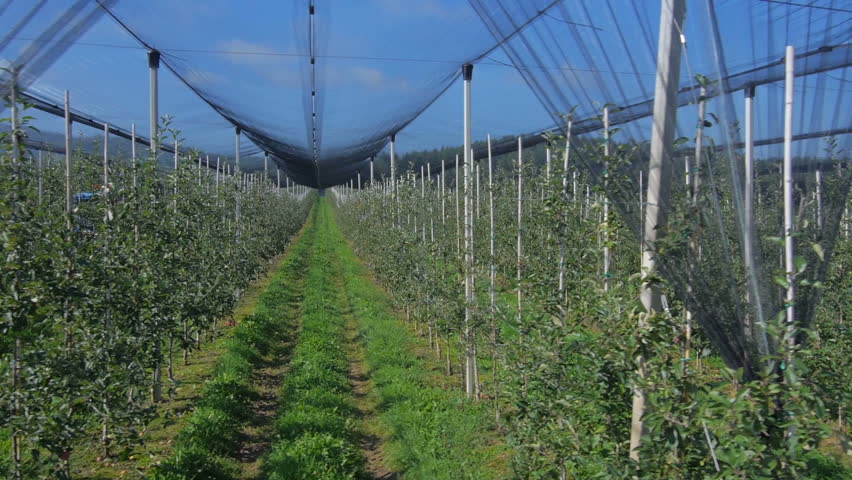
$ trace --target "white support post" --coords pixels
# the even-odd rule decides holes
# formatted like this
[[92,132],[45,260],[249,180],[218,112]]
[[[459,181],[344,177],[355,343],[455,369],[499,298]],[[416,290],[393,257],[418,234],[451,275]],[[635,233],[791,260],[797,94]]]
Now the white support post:
[[473,64],[465,64],[462,68],[464,85],[463,89],[464,103],[464,221],[465,299],[464,335],[465,349],[465,392],[468,397],[473,397],[475,392],[475,384],[473,344],[474,340],[472,326],[474,314],[473,267],[473,227],[472,223],[473,213],[472,190],[473,158],[471,148],[471,84],[473,68]]
[[17,87],[18,70],[16,67],[12,67],[11,71],[12,77],[12,81],[10,94],[11,112],[11,128],[13,147],[12,160],[12,164],[17,167],[20,161],[20,141],[21,139],[19,129],[18,116],[17,93],[18,85]]
[[[489,312],[491,321],[492,339],[495,349],[497,340],[496,280],[497,274],[495,240],[496,242],[495,225],[493,181],[493,166],[490,133],[487,137],[488,159],[488,178],[489,200],[489,294],[490,308]],[[497,354],[495,350],[493,366],[494,382],[496,386],[497,374]],[[495,388],[495,402],[498,401]],[[499,406],[496,415],[499,420]]]
[[610,280],[611,252],[609,244],[610,243],[609,208],[608,192],[607,191],[609,182],[610,148],[609,107],[605,106],[603,110],[604,140],[604,156],[605,160],[604,167],[604,182],[603,205],[603,240],[604,244],[603,253],[603,281],[604,291],[608,291],[610,286]]
[[361,187],[361,175],[360,168],[357,172],[357,189],[360,193]]
[[818,164],[815,173],[815,180],[816,210],[816,221],[818,229],[821,231],[823,226],[823,213],[822,190],[822,179],[821,170]]
[[137,164],[136,139],[136,132],[135,123],[131,123],[131,156],[132,178],[132,186],[135,187],[137,186],[137,182],[136,169]]
[[517,283],[517,319],[519,330],[523,335],[523,322],[522,317],[523,309],[521,284],[523,271],[523,246],[522,241],[523,219],[523,155],[522,140],[519,136],[517,140],[518,148],[518,155],[517,164],[518,168],[517,187],[517,273],[516,277]]
[[744,260],[747,279],[749,286],[749,298],[753,297],[751,293],[757,285],[753,285],[752,276],[754,272],[754,236],[755,232],[754,215],[754,192],[753,188],[754,172],[754,162],[753,158],[754,150],[754,109],[753,111],[755,87],[750,86],[745,89],[745,103],[744,114],[745,128],[744,137],[745,142],[744,149],[744,226],[743,230],[744,246]]
[[544,198],[544,195],[550,183],[551,173],[551,151],[549,147],[546,150],[545,178],[546,182],[542,190],[542,198]]
[[692,196],[691,182],[692,178],[691,165],[690,156],[685,154],[684,158],[684,162],[685,184],[687,192],[690,197]]
[[427,177],[429,182],[430,190],[429,198],[428,202],[429,212],[430,234],[430,242],[434,243],[434,208],[432,200],[432,195],[431,168],[431,163],[427,163],[426,167],[427,169]]
[[217,194],[218,193],[220,178],[220,158],[221,157],[217,156],[216,161],[215,185],[215,186]]
[[110,205],[108,199],[110,189],[109,184],[109,126],[106,122],[104,125],[103,156],[103,184],[102,191],[104,202],[106,206],[106,212],[105,221],[109,221],[112,217],[112,213],[110,209]]
[[793,162],[792,146],[793,134],[794,77],[795,51],[793,46],[787,46],[785,61],[785,92],[783,177],[784,187],[783,191],[784,201],[785,262],[786,278],[788,284],[785,299],[787,317],[786,321],[789,329],[794,329],[795,321],[795,274],[794,251],[794,195]]
[[698,120],[695,143],[695,161],[692,171],[688,172],[688,176],[692,177],[692,184],[693,188],[692,195],[693,206],[697,204],[701,182],[700,173],[703,163],[703,137],[706,112],[706,98],[707,93],[706,88],[702,86],[699,91]]
[[66,226],[69,232],[73,231],[72,218],[73,205],[72,200],[72,122],[70,108],[70,93],[66,89],[65,94],[65,171],[66,214]]
[[[477,220],[480,216],[480,167],[479,163],[474,160],[473,161],[475,169],[475,196],[476,200],[475,205],[475,217]],[[473,153],[472,152],[471,157],[473,159]]]
[[390,157],[391,197],[393,212],[395,212],[393,215],[394,220],[393,225],[398,227],[399,219],[399,211],[397,201],[396,176],[395,140],[395,134],[392,134],[390,138]]
[[[566,237],[568,231],[559,232],[559,253],[558,276],[558,289],[560,301],[564,299],[565,283],[566,247]],[[562,179],[563,195],[563,200],[567,200],[568,186],[568,178],[571,142],[571,138],[573,119],[573,115],[569,115],[567,120],[566,131],[566,142],[565,151],[563,159],[563,175]],[[576,189],[577,185],[576,178],[576,169],[574,173],[573,185],[574,189],[573,196],[573,201],[576,205]],[[567,213],[562,217],[567,231]],[[548,158],[550,153],[548,149]]]
[[445,171],[445,161],[443,158],[441,161],[440,188],[441,186],[441,207],[442,225],[446,225],[446,208],[445,185],[445,180],[446,176]]
[[461,241],[462,235],[460,217],[461,216],[460,209],[460,194],[459,161],[459,156],[456,154],[455,161],[455,196],[456,218],[456,226],[457,254],[461,255]]
[[640,225],[640,258],[644,251],[644,235],[641,234],[644,232],[645,213],[644,208],[643,194],[644,190],[644,183],[643,170],[640,165],[639,174],[639,200],[638,206]]
[[160,52],[156,50],[149,50],[148,57],[150,92],[150,120],[150,149],[155,160],[159,151],[159,136],[158,123],[159,119],[158,110],[158,73],[160,61]]
[[37,164],[38,178],[37,186],[38,196],[38,205],[40,206],[43,202],[43,187],[44,181],[43,177],[44,173],[43,160],[43,150],[39,150],[38,155]]
[[372,188],[374,181],[374,156],[370,156],[370,185]]
[[[644,232],[645,249],[642,256],[642,275],[644,280],[655,274],[657,269],[656,249],[659,232],[665,227],[671,180],[673,145],[676,126],[677,105],[676,100],[680,74],[681,48],[680,33],[686,10],[685,0],[661,0],[661,13],[659,26],[657,69],[653,115]],[[630,458],[639,461],[638,449],[644,428],[645,396],[641,389],[634,384],[630,444]],[[655,286],[646,280],[642,285],[640,297],[646,312],[662,311],[660,292]],[[637,360],[639,377],[645,377],[644,358],[640,356]],[[645,322],[645,318],[640,316],[640,322]]]
[[235,127],[235,161],[234,172],[239,183],[236,192],[235,222],[237,237],[241,237],[241,196],[243,180],[241,175],[240,154],[240,143],[241,131],[240,127]]

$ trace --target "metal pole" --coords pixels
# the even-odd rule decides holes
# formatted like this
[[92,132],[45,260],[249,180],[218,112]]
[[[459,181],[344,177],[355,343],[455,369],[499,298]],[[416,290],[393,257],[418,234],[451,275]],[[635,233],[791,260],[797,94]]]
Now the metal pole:
[[430,198],[428,202],[429,210],[430,232],[430,242],[434,243],[434,208],[432,199],[431,168],[431,164],[427,162],[427,176],[429,180],[430,190]]
[[38,155],[37,165],[38,173],[38,182],[37,186],[38,190],[38,205],[41,205],[43,201],[43,150],[39,150]]
[[156,158],[159,150],[159,137],[158,123],[159,119],[158,110],[158,72],[160,61],[160,52],[156,50],[150,50],[148,53],[148,60],[150,79],[150,140],[151,138],[150,148],[153,156]]
[[374,181],[374,156],[370,156],[370,185],[372,188]]
[[[744,112],[745,120],[744,170],[744,230],[743,234],[744,240],[744,262],[750,293],[756,288],[756,284],[753,285],[752,278],[754,274],[754,254],[753,250],[755,229],[754,218],[754,192],[753,188],[754,172],[754,112],[753,108],[754,102],[755,86],[750,86],[745,89],[745,105]],[[750,294],[753,303],[756,299]]]
[[71,149],[72,131],[72,124],[70,108],[70,96],[69,91],[65,90],[65,161],[66,213],[66,226],[69,232],[72,231],[72,211],[73,207],[72,202],[72,153]]
[[236,202],[235,215],[236,231],[238,238],[241,234],[240,222],[241,218],[241,194],[243,181],[242,176],[240,173],[240,142],[241,132],[240,127],[235,127],[235,163],[234,172],[237,178],[238,184],[236,192]]
[[473,208],[471,195],[472,191],[473,158],[471,153],[471,84],[473,68],[473,64],[465,64],[462,69],[464,84],[463,90],[464,102],[464,208],[465,220],[464,224],[465,274],[465,300],[464,337],[466,351],[465,374],[465,392],[468,397],[473,397],[475,388],[474,378],[473,335],[471,325],[473,321],[473,304],[474,300],[473,287],[473,249],[472,226]]
[[18,118],[17,93],[17,84],[18,72],[17,67],[12,67],[12,83],[10,95],[11,111],[11,128],[13,144],[13,150],[12,163],[17,167],[20,161],[20,142]]
[[818,165],[815,173],[816,193],[815,191],[816,199],[816,207],[817,227],[821,232],[823,225],[823,214],[822,191],[822,180],[821,171]]
[[442,225],[446,225],[446,209],[445,186],[445,180],[446,176],[445,173],[445,161],[443,158],[441,161],[441,172],[440,176],[441,188],[441,197],[442,205],[441,203],[442,213]]
[[110,209],[108,200],[109,188],[109,126],[106,122],[104,125],[103,156],[103,183],[102,192],[104,196],[104,202],[106,206],[106,220],[108,221],[112,215]]
[[603,256],[603,265],[604,291],[608,291],[610,284],[609,278],[610,274],[611,254],[609,243],[609,209],[608,194],[607,190],[609,182],[609,175],[608,171],[610,162],[609,159],[610,154],[609,109],[606,105],[603,110],[604,140],[604,156],[605,160],[604,171],[603,224],[603,239],[604,243]]
[[391,200],[394,205],[393,207],[395,214],[393,215],[395,227],[398,223],[399,212],[396,208],[396,169],[395,146],[395,134],[392,134],[390,138],[390,158],[391,180]]
[[523,329],[522,314],[523,310],[522,305],[522,290],[521,286],[522,276],[523,257],[522,240],[523,216],[523,162],[522,139],[520,136],[517,141],[518,147],[518,158],[517,203],[517,298],[518,302],[517,309],[517,319],[520,333],[523,334]]
[[[669,201],[673,141],[675,136],[677,107],[676,99],[679,82],[681,54],[680,30],[685,16],[685,0],[661,0],[661,9],[653,118],[644,231],[645,248],[642,257],[642,279],[647,279],[657,271],[656,246],[659,232],[666,226],[666,211]],[[630,446],[630,458],[639,461],[638,449],[644,426],[642,418],[645,410],[645,394],[639,387],[634,385]],[[655,286],[646,280],[642,285],[640,297],[646,312],[662,311],[660,292]],[[645,376],[644,358],[640,356],[637,360],[639,377]],[[645,322],[644,317],[640,317],[640,322]]]
[[706,88],[701,86],[699,96],[700,94],[698,109],[698,124],[696,133],[695,148],[695,161],[694,170],[686,174],[692,177],[693,189],[692,196],[693,206],[697,203],[701,184],[700,173],[702,167],[703,145],[703,137],[706,109],[706,98],[707,93]]
[[[566,231],[560,232],[559,245],[560,252],[558,270],[558,289],[560,301],[564,298],[565,282],[566,246],[567,226],[567,212],[563,217],[564,227]],[[570,153],[573,116],[569,115],[566,128],[566,141],[565,152],[563,160],[563,177],[562,181],[563,191],[563,198],[567,200],[569,163]],[[573,201],[576,205],[576,169],[573,184],[574,188]]]
[[136,134],[135,123],[131,123],[131,153],[132,175],[132,186],[136,187],[137,183],[136,170],[137,161],[136,146]]
[[461,250],[461,238],[462,236],[460,220],[460,199],[459,194],[460,190],[459,177],[459,157],[460,156],[456,155],[455,160],[455,196],[456,218],[456,226],[457,254],[460,254]]
[[488,177],[489,199],[489,262],[490,266],[489,271],[489,287],[490,313],[492,336],[492,341],[494,350],[492,370],[493,374],[493,380],[495,387],[495,414],[499,421],[499,405],[497,395],[498,389],[497,384],[497,345],[496,300],[496,278],[497,274],[495,241],[496,237],[495,230],[494,202],[493,183],[493,166],[490,133],[487,137],[488,157]]
[[[793,46],[787,46],[785,62],[785,103],[784,126],[784,145],[783,176],[785,248],[785,266],[788,285],[785,299],[787,316],[787,324],[791,331],[794,327],[795,317],[794,303],[795,299],[795,274],[793,233],[794,235],[794,198],[792,142],[793,132],[794,77],[795,50]],[[794,338],[790,338],[791,343]]]

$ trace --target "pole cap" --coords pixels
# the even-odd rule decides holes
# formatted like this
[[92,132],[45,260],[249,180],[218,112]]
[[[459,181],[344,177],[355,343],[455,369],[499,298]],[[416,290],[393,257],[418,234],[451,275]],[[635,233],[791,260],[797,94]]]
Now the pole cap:
[[464,64],[462,67],[463,79],[466,81],[470,81],[472,78],[473,68],[473,64]]
[[159,51],[155,49],[153,49],[148,52],[148,60],[149,68],[159,68],[160,60],[161,55]]

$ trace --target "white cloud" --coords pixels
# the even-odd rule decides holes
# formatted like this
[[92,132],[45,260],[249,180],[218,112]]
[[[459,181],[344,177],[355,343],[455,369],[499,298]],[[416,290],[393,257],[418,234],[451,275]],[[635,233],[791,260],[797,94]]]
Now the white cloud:
[[290,58],[296,58],[279,55],[282,53],[270,47],[255,43],[237,39],[220,42],[218,49],[226,52],[224,54],[227,60],[232,63],[242,65],[265,65],[278,64]]
[[301,87],[302,83],[301,73],[299,62],[306,62],[308,57],[300,56],[281,55],[286,53],[268,46],[239,39],[234,39],[219,43],[218,49],[223,51],[227,62],[249,68],[263,78],[280,87],[291,88]]
[[374,90],[386,90],[409,91],[411,86],[407,79],[390,77],[380,70],[373,68],[361,66],[354,66],[342,72],[331,72],[330,77],[335,77],[339,82],[332,83],[349,83],[361,87],[365,87]]
[[356,66],[351,69],[350,73],[355,83],[366,87],[378,89],[383,87],[386,82],[386,79],[384,75],[381,71],[371,68],[359,66]]
[[452,9],[446,5],[440,0],[377,0],[377,2],[382,9],[388,13],[399,16],[403,15],[423,17],[429,17],[438,18],[444,20],[451,20],[459,16],[453,14]]
[[225,85],[229,83],[229,79],[227,76],[213,72],[198,70],[191,70],[183,77],[191,84],[198,86],[221,85]]

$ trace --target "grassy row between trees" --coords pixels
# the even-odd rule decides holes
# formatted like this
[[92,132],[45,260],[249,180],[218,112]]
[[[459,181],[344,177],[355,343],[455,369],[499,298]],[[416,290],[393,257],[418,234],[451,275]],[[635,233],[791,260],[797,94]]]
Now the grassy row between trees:
[[[333,239],[336,256],[340,259],[345,290],[358,323],[370,375],[374,381],[380,398],[379,420],[390,434],[385,449],[392,467],[401,472],[400,477],[408,479],[495,479],[508,477],[508,453],[495,431],[494,417],[487,404],[470,402],[461,392],[441,388],[441,380],[416,353],[421,343],[394,313],[388,296],[375,282],[368,271],[356,258],[352,249],[345,241],[336,223],[331,223],[328,235]],[[322,201],[320,213],[328,215],[331,210],[330,202]]]
[[[255,312],[241,321],[225,342],[226,351],[219,361],[214,375],[205,382],[201,397],[185,428],[177,437],[173,456],[156,469],[153,478],[158,480],[217,479],[225,480],[242,477],[237,457],[244,438],[242,431],[255,420],[252,405],[257,395],[251,380],[255,369],[271,355],[287,356],[289,343],[296,331],[304,285],[303,278],[311,257],[310,241],[300,238],[288,253],[270,285],[260,296]],[[302,237],[310,237],[315,228],[310,220]]]
[[351,386],[349,381],[347,353],[344,344],[345,310],[345,297],[337,277],[341,266],[335,255],[332,233],[333,220],[326,203],[322,202],[315,211],[309,243],[311,250],[303,306],[302,332],[281,390],[282,401],[276,425],[278,439],[266,461],[264,478],[271,480],[299,479],[336,480],[364,478],[364,458],[357,444],[358,431],[355,423]]

